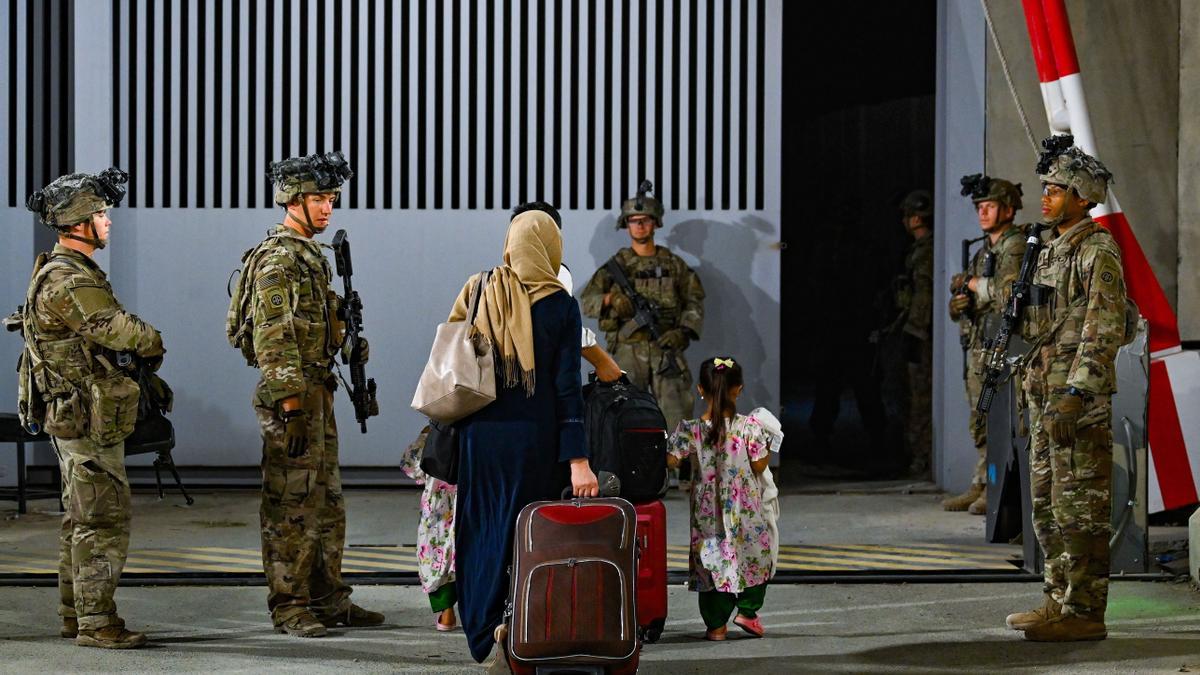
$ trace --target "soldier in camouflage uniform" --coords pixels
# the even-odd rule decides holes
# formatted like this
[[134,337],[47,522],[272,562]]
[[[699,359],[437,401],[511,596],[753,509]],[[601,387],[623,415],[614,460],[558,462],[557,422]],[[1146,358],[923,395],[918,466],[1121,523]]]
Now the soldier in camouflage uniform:
[[967,272],[955,275],[951,283],[953,295],[949,304],[950,318],[959,323],[961,336],[966,349],[964,374],[969,411],[969,426],[978,459],[970,488],[965,493],[943,500],[942,507],[949,511],[967,511],[975,515],[985,515],[987,510],[987,428],[985,418],[975,410],[981,392],[985,357],[984,342],[993,332],[1010,296],[1012,283],[1017,279],[1024,250],[1026,225],[1014,225],[1015,213],[1022,208],[1021,186],[1006,180],[976,174],[962,178],[962,194],[972,199],[985,240],[972,258]]
[[331,268],[315,236],[326,229],[343,182],[353,174],[339,152],[274,162],[269,173],[275,185],[275,202],[285,208],[285,220],[269,232],[265,240],[243,257],[242,283],[230,306],[229,338],[260,371],[261,378],[254,395],[254,408],[263,433],[263,491],[260,513],[264,567],[269,586],[268,605],[276,630],[302,637],[324,637],[327,627],[379,625],[385,616],[362,609],[350,601],[351,588],[343,582],[341,571],[345,534],[345,509],[341,487],[333,396],[337,384],[331,368],[346,336],[336,313],[341,300],[331,288]]
[[1105,615],[1108,591],[1112,448],[1112,396],[1116,390],[1115,358],[1127,335],[1126,296],[1120,251],[1111,234],[1088,216],[1088,210],[1105,200],[1111,174],[1099,161],[1073,146],[1071,136],[1048,138],[1037,171],[1043,186],[1042,213],[1053,238],[1039,255],[1030,306],[1023,322],[1023,335],[1031,344],[1023,382],[1030,414],[1030,456],[1034,530],[1045,556],[1044,603],[1038,610],[1010,615],[1006,623],[1033,641],[1097,640],[1106,638]]
[[917,477],[929,474],[932,449],[932,360],[933,218],[932,196],[926,190],[916,190],[907,195],[901,204],[904,226],[913,239],[906,256],[905,273],[898,283],[897,302],[900,314],[895,324],[901,328],[907,364],[909,392],[909,411],[905,434],[907,447],[911,458],[910,473]]
[[59,235],[56,247],[38,257],[19,319],[26,343],[20,366],[20,415],[23,426],[35,432],[40,426],[51,436],[62,474],[62,500],[66,510],[61,523],[59,576],[61,636],[74,638],[77,645],[107,648],[137,648],[147,643],[145,634],[127,630],[115,607],[114,593],[127,558],[131,515],[130,488],[124,464],[124,440],[133,430],[137,415],[139,387],[120,365],[131,355],[159,364],[164,353],[160,332],[120,306],[104,273],[91,257],[95,250],[106,246],[111,223],[107,211],[124,197],[126,174],[116,168],[94,175],[79,173],[62,176],[31,196],[26,205]]
[[684,353],[689,344],[699,338],[703,322],[705,292],[698,276],[682,259],[667,249],[654,243],[654,231],[661,226],[664,210],[660,201],[649,195],[650,185],[646,180],[635,197],[625,201],[617,221],[617,228],[627,228],[632,241],[630,247],[620,249],[613,257],[639,294],[658,306],[658,340],[653,339],[648,328],[631,329],[635,310],[632,302],[603,266],[592,276],[580,295],[583,314],[599,320],[599,328],[606,332],[608,350],[634,383],[655,395],[666,419],[668,429],[674,429],[680,420],[691,417],[695,401],[691,375]]

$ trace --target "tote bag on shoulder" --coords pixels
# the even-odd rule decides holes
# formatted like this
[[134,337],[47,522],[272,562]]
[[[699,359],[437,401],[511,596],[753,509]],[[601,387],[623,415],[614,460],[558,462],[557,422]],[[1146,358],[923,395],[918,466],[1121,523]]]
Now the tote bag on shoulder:
[[411,406],[432,420],[444,424],[452,424],[483,408],[496,399],[496,386],[492,346],[482,339],[472,337],[472,330],[481,297],[491,271],[482,272],[471,296],[466,321],[439,323],[429,358],[419,381]]

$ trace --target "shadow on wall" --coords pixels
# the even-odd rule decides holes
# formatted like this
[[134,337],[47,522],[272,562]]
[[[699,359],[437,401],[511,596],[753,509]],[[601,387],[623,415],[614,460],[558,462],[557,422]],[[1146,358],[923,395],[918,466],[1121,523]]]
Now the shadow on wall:
[[[774,240],[774,228],[765,219],[748,215],[742,217],[735,223],[698,219],[669,223],[656,234],[656,242],[684,258],[698,274],[706,291],[704,328],[700,341],[688,348],[688,362],[695,379],[701,359],[723,354],[732,355],[742,363],[746,376],[747,410],[759,405],[772,405],[773,398],[761,374],[768,358],[765,342],[760,332],[744,328],[769,323],[764,317],[778,315],[780,305],[750,279],[756,255],[765,242]],[[596,223],[589,250],[598,267],[620,248],[630,245],[628,234],[615,228],[610,217]],[[720,251],[721,266],[712,263],[705,253]],[[580,291],[586,282],[582,273],[576,289]],[[586,272],[589,279],[594,270]]]

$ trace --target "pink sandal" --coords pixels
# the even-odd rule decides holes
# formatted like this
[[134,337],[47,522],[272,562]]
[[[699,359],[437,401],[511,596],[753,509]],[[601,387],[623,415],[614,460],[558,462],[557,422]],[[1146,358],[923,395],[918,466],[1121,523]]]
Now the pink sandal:
[[752,619],[739,614],[734,618],[733,623],[739,627],[745,632],[754,637],[760,638],[764,636],[765,630],[760,619],[756,617]]
[[456,618],[452,613],[451,616],[453,620],[451,624],[444,624],[441,622],[441,618],[444,612],[435,619],[435,627],[438,632],[450,632],[458,629]]

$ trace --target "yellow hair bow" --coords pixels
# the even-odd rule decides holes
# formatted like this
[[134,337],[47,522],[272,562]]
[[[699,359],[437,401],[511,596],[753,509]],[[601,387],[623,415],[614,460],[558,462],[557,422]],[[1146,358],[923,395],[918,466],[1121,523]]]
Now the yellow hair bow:
[[719,368],[726,367],[730,368],[734,366],[734,360],[731,358],[714,358],[713,361],[715,367]]

